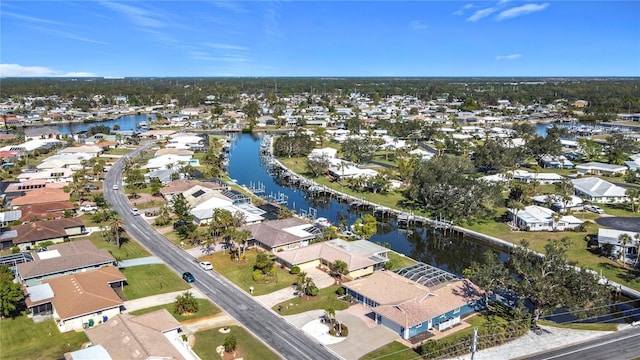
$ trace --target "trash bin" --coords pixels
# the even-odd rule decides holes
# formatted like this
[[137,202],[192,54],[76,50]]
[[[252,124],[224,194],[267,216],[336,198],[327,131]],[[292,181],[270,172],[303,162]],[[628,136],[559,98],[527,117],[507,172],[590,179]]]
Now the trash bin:
[[91,318],[88,322],[89,327],[95,326],[94,325],[94,320],[92,319]]
[[104,323],[106,323],[108,319],[108,316],[104,315],[102,321]]

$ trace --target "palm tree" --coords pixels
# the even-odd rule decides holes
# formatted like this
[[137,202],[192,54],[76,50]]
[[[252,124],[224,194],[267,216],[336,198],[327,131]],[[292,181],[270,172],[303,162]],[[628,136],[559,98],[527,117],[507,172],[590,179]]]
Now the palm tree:
[[636,259],[634,263],[634,268],[637,266],[640,255],[640,233],[636,233],[636,235],[634,236],[636,247]]
[[627,263],[626,262],[627,246],[632,240],[631,236],[627,233],[622,233],[618,238],[620,245],[621,249],[620,253],[622,258],[623,264],[626,268]]
[[324,314],[325,318],[331,323],[333,323],[334,318],[335,320],[336,310],[332,307],[327,307]]
[[199,310],[199,306],[197,300],[191,292],[187,291],[181,295],[177,296],[174,305],[174,312],[178,314],[194,313]]
[[514,218],[513,225],[514,227],[518,227],[518,215],[519,211],[525,209],[524,205],[520,201],[510,200],[508,204],[508,208],[513,210],[514,214]]
[[628,197],[631,204],[631,211],[635,213],[638,209],[636,207],[636,199],[640,197],[640,190],[636,189],[631,189],[631,188],[626,190],[626,193]]
[[341,260],[336,260],[331,266],[331,270],[340,277],[347,274],[348,272],[348,264],[345,262]]
[[109,226],[111,232],[114,237],[116,245],[117,245],[119,249],[121,245],[120,240],[120,233],[125,224],[121,218],[116,214],[114,214],[111,222]]

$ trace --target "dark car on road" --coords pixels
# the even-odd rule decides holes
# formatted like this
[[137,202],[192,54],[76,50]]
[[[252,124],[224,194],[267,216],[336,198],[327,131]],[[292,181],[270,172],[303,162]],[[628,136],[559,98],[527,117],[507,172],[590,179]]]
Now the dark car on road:
[[182,277],[186,282],[191,283],[195,281],[195,277],[189,272],[184,272],[186,273],[183,273]]

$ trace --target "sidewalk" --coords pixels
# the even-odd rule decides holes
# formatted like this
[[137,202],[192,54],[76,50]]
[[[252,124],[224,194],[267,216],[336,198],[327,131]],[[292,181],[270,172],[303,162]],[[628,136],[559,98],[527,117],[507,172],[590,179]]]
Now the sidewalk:
[[[544,331],[539,335],[532,331],[513,341],[501,346],[494,347],[476,352],[473,360],[507,360],[529,355],[534,353],[568,345],[585,341],[610,333],[609,331],[601,331],[579,330],[541,326]],[[447,358],[453,360],[467,360],[471,359],[471,354],[467,354],[463,356]]]

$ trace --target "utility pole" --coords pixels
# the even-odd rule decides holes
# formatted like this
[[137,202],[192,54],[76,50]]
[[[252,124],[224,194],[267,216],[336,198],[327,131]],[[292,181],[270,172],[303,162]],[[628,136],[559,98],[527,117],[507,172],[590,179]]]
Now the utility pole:
[[475,359],[474,358],[475,353],[477,349],[477,336],[478,328],[476,327],[475,326],[474,330],[471,348],[471,360]]

